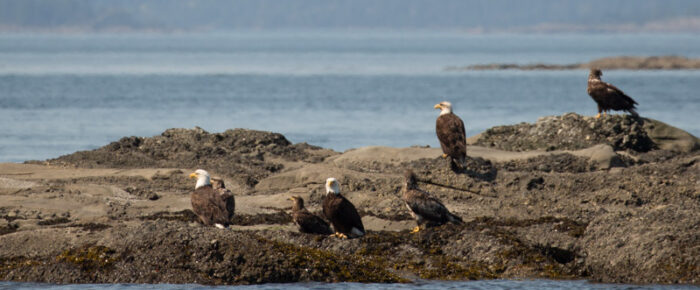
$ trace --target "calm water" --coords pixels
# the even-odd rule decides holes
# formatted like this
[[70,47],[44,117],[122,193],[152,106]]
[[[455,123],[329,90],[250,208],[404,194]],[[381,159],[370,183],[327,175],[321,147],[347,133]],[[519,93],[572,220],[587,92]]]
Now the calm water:
[[98,284],[76,285],[57,285],[33,283],[18,283],[0,282],[0,289],[47,289],[74,290],[103,289],[121,290],[142,289],[165,290],[194,289],[209,290],[225,289],[260,290],[287,289],[347,289],[352,290],[402,289],[469,289],[473,290],[512,289],[534,290],[539,289],[598,289],[631,290],[660,289],[664,290],[679,289],[700,289],[700,287],[681,285],[636,285],[614,284],[597,284],[581,281],[520,280],[484,280],[482,281],[448,282],[442,281],[426,281],[413,284],[372,284],[350,283],[337,283],[333,284],[323,283],[268,284],[247,286],[215,286],[159,284]]
[[[680,55],[700,58],[700,37],[692,35],[468,35],[455,32],[345,32],[291,31],[287,32],[245,32],[225,34],[139,35],[0,35],[0,162],[19,162],[32,159],[46,159],[81,150],[94,149],[125,136],[154,136],[168,128],[200,126],[211,133],[239,127],[284,133],[292,142],[306,142],[341,151],[367,145],[407,146],[416,145],[438,146],[434,133],[434,121],[438,112],[431,107],[439,101],[450,100],[468,127],[469,136],[492,126],[534,121],[541,116],[574,112],[594,116],[597,108],[585,91],[587,71],[490,71],[462,72],[446,71],[445,67],[484,63],[569,63],[616,55]],[[639,113],[700,135],[700,71],[608,71],[602,77],[622,89],[639,102]]]

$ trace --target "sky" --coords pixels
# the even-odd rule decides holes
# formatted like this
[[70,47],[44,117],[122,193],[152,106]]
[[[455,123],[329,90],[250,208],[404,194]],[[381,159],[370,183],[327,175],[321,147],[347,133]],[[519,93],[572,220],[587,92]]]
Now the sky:
[[88,31],[93,32],[110,31],[160,31],[164,32],[183,31],[204,31],[306,29],[404,29],[413,30],[450,29],[476,33],[501,32],[666,32],[700,32],[700,1],[694,0],[527,0],[436,0],[432,1],[416,0],[248,0],[116,0],[104,1],[82,0],[0,0],[0,31]]

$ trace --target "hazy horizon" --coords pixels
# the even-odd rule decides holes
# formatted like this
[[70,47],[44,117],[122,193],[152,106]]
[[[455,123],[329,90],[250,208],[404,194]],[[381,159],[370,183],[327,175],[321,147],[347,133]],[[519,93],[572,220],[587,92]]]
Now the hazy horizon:
[[374,30],[425,31],[455,30],[467,33],[552,33],[649,32],[663,33],[672,32],[700,33],[700,1],[686,0],[623,0],[610,2],[603,0],[580,1],[572,0],[536,0],[528,1],[506,0],[443,0],[439,1],[399,0],[372,1],[368,0],[300,0],[284,1],[258,0],[225,1],[221,0],[191,1],[181,0],[126,0],[104,1],[76,0],[0,0],[0,31],[11,32],[219,32],[243,30]]

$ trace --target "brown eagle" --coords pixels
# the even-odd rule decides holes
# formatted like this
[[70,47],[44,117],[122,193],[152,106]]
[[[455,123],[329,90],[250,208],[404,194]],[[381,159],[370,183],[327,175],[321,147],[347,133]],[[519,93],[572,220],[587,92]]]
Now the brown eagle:
[[231,224],[229,217],[233,214],[228,212],[226,201],[222,197],[212,186],[210,182],[210,176],[208,172],[201,169],[199,169],[189,175],[190,178],[196,178],[197,180],[194,190],[191,195],[191,201],[193,212],[199,217],[203,224],[208,225],[213,225],[219,228],[224,228]]
[[454,169],[459,168],[466,169],[466,136],[464,124],[460,118],[452,112],[452,106],[450,102],[444,101],[435,105],[434,108],[441,110],[440,114],[436,121],[436,133],[440,143],[443,153],[442,157],[445,158],[450,157],[451,161],[451,167]]
[[328,178],[326,182],[326,195],[323,201],[323,212],[325,216],[331,223],[335,231],[335,236],[342,238],[347,238],[360,237],[365,234],[365,230],[361,218],[354,205],[343,196],[340,194],[339,183],[335,178]]
[[235,210],[235,199],[233,193],[228,189],[226,187],[223,179],[211,178],[211,183],[214,190],[218,192],[221,197],[224,201],[229,215],[229,221],[233,218]]
[[601,113],[606,114],[607,111],[612,110],[624,110],[636,117],[638,116],[635,106],[637,102],[616,87],[601,80],[602,72],[598,69],[594,68],[590,70],[587,88],[587,92],[598,105],[598,113],[595,118],[600,118]]
[[291,196],[289,199],[293,201],[292,212],[292,217],[294,221],[298,226],[300,232],[305,233],[331,235],[333,234],[329,224],[321,218],[313,214],[306,209],[304,205],[304,201],[301,197],[297,196]]
[[405,182],[402,197],[411,214],[416,220],[418,226],[413,229],[412,233],[419,232],[422,225],[426,227],[438,226],[450,222],[458,224],[464,223],[460,217],[453,214],[443,205],[439,199],[430,195],[429,193],[418,188],[416,177],[412,171],[408,170],[405,174]]

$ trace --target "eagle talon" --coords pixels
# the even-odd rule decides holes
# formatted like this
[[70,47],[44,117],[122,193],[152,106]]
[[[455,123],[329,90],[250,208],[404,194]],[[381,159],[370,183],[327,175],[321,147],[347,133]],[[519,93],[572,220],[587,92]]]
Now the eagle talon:
[[443,153],[441,157],[443,158],[447,158],[449,156],[447,154]]
[[348,239],[348,238],[345,234],[337,232],[334,234],[330,236],[334,236],[341,239]]
[[410,232],[411,234],[416,233],[420,231],[420,227],[418,226],[417,226]]
[[601,114],[599,113],[594,117],[597,119],[599,119],[601,116]]

